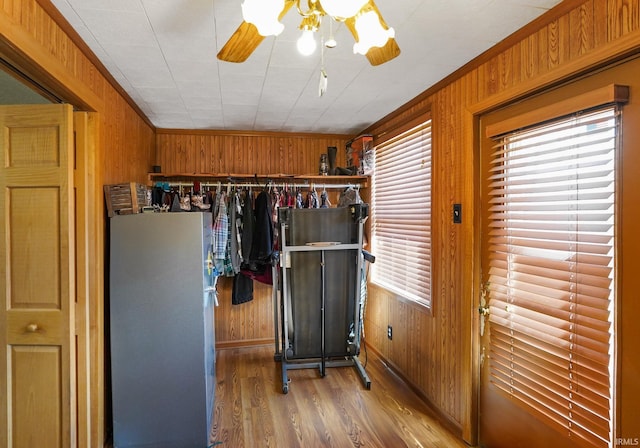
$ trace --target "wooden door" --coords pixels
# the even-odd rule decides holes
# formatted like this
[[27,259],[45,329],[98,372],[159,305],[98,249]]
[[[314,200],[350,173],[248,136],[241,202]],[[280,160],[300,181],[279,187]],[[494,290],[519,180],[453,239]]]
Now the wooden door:
[[[612,370],[613,380],[612,439],[608,444],[603,442],[601,446],[637,445],[640,425],[640,381],[640,327],[637,323],[637,317],[640,312],[640,302],[637,298],[640,287],[640,258],[640,234],[637,229],[640,218],[640,150],[640,98],[632,93],[640,91],[640,56],[544,94],[492,112],[481,117],[481,130],[487,125],[534,110],[539,110],[551,104],[556,111],[563,100],[578,97],[614,84],[628,86],[630,94],[627,102],[620,107],[618,130],[620,136],[615,165],[616,192],[615,219],[615,270],[614,298],[611,314],[614,323],[612,332],[613,340],[612,354],[615,360]],[[484,356],[482,371],[479,411],[480,447],[563,447],[582,446],[579,440],[572,444],[567,435],[553,430],[539,419],[531,417],[522,407],[513,404],[490,383],[491,358],[489,339],[491,327],[487,326],[480,349]],[[488,279],[487,263],[488,243],[487,235],[489,222],[487,184],[486,179],[481,183],[483,226],[482,233],[483,281]],[[481,131],[481,175],[486,178],[490,168],[485,150],[493,144]],[[588,384],[588,390],[594,390],[593,384]]]
[[0,262],[0,418],[0,446],[15,447],[68,447],[76,445],[75,353],[74,332],[75,260],[74,245],[73,137],[72,107],[68,105],[39,105],[35,106],[0,106],[0,145],[2,156],[0,168],[0,253],[4,255]]
[[480,125],[495,141],[484,136],[481,154],[483,178],[482,193],[483,216],[482,249],[483,292],[480,307],[485,330],[481,340],[480,438],[482,447],[611,447],[614,431],[612,427],[614,372],[616,290],[615,283],[620,265],[618,251],[623,242],[616,230],[620,193],[616,187],[619,176],[621,113],[634,110],[627,107],[628,88],[605,82],[608,78],[601,75],[564,88],[483,116]]

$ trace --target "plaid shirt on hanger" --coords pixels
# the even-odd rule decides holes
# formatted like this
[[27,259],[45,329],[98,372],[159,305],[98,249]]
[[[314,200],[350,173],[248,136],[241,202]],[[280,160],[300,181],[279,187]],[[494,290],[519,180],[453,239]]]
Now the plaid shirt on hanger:
[[[223,191],[216,195],[216,207],[217,213],[213,227],[213,236],[214,260],[224,260],[226,251],[229,233],[229,221],[227,212],[226,195]],[[218,265],[218,269],[224,272],[224,270],[219,268],[223,266]]]

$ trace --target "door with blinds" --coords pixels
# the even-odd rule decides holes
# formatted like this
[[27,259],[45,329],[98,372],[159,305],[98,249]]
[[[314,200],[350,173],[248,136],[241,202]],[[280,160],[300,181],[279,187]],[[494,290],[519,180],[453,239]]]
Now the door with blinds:
[[484,139],[481,150],[482,188],[482,283],[479,313],[481,334],[480,442],[485,447],[578,447],[601,448],[613,446],[614,281],[616,277],[616,177],[620,135],[620,109],[628,94],[626,87],[610,85],[516,115],[503,112],[501,121],[483,120],[481,127]]

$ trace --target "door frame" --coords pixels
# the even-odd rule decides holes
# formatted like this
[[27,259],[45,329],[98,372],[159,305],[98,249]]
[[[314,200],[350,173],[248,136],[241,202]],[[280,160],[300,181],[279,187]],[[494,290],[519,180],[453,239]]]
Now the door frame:
[[77,349],[77,382],[78,446],[95,446],[95,441],[104,441],[105,400],[103,355],[104,351],[104,263],[104,238],[102,180],[97,168],[100,127],[99,113],[91,112],[74,112],[75,157],[74,186],[76,193],[76,311],[75,318]]
[[[512,88],[513,97],[506,94],[497,96],[495,101],[486,101],[468,109],[468,113],[473,123],[474,185],[474,260],[472,309],[473,315],[471,354],[474,374],[473,383],[475,435],[474,444],[480,444],[480,386],[481,382],[480,371],[480,362],[482,342],[479,334],[480,324],[479,311],[482,286],[482,256],[481,249],[483,222],[484,217],[482,207],[482,168],[480,119],[485,114],[549,92],[560,87],[570,86],[583,79],[588,78],[640,57],[640,47],[633,47],[612,55],[605,62],[601,62],[597,67],[592,64],[585,64],[583,68],[552,83],[542,83],[536,88]],[[619,431],[627,431],[626,437],[637,436],[628,433],[630,425],[622,425],[621,405],[619,400],[621,384],[620,380],[621,372],[622,345],[619,341],[622,322],[621,298],[616,296],[616,315],[614,319],[614,339],[615,349],[614,353],[616,369],[613,373],[614,382],[612,431],[615,439],[620,436],[625,437]],[[616,246],[621,253],[621,231]],[[620,210],[621,196],[618,192],[617,214]],[[617,278],[615,288],[622,289],[621,284]],[[620,150],[619,158],[624,151],[624,138]],[[622,172],[622,164],[617,168]],[[617,230],[621,224],[616,223]]]
[[76,251],[81,250],[85,261],[83,267],[77,266],[78,276],[82,275],[85,280],[85,297],[76,303],[77,311],[75,326],[83,331],[76,333],[79,345],[88,351],[84,356],[78,356],[77,360],[82,360],[86,381],[78,385],[76,392],[78,409],[82,409],[83,417],[78,415],[78,442],[85,441],[90,444],[78,446],[103,446],[106,438],[105,366],[104,355],[104,300],[105,220],[103,192],[102,149],[102,118],[98,111],[103,109],[103,101],[83,84],[77,82],[68,75],[59,62],[36,50],[40,44],[18,27],[11,25],[4,15],[0,15],[0,69],[7,71],[38,93],[54,101],[65,102],[74,106],[74,117],[85,114],[86,118],[74,120],[81,128],[81,137],[84,142],[80,163],[76,154],[74,181],[76,193],[76,206],[82,213],[86,235],[75,235]]

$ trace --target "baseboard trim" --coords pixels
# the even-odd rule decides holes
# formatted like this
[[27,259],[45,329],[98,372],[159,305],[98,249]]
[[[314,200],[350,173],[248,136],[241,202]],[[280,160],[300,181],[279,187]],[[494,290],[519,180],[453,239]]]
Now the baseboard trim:
[[274,345],[274,352],[275,350],[275,344],[273,338],[263,338],[261,339],[238,340],[232,341],[228,341],[216,342],[215,346],[217,350],[239,348],[255,347],[269,345]]

